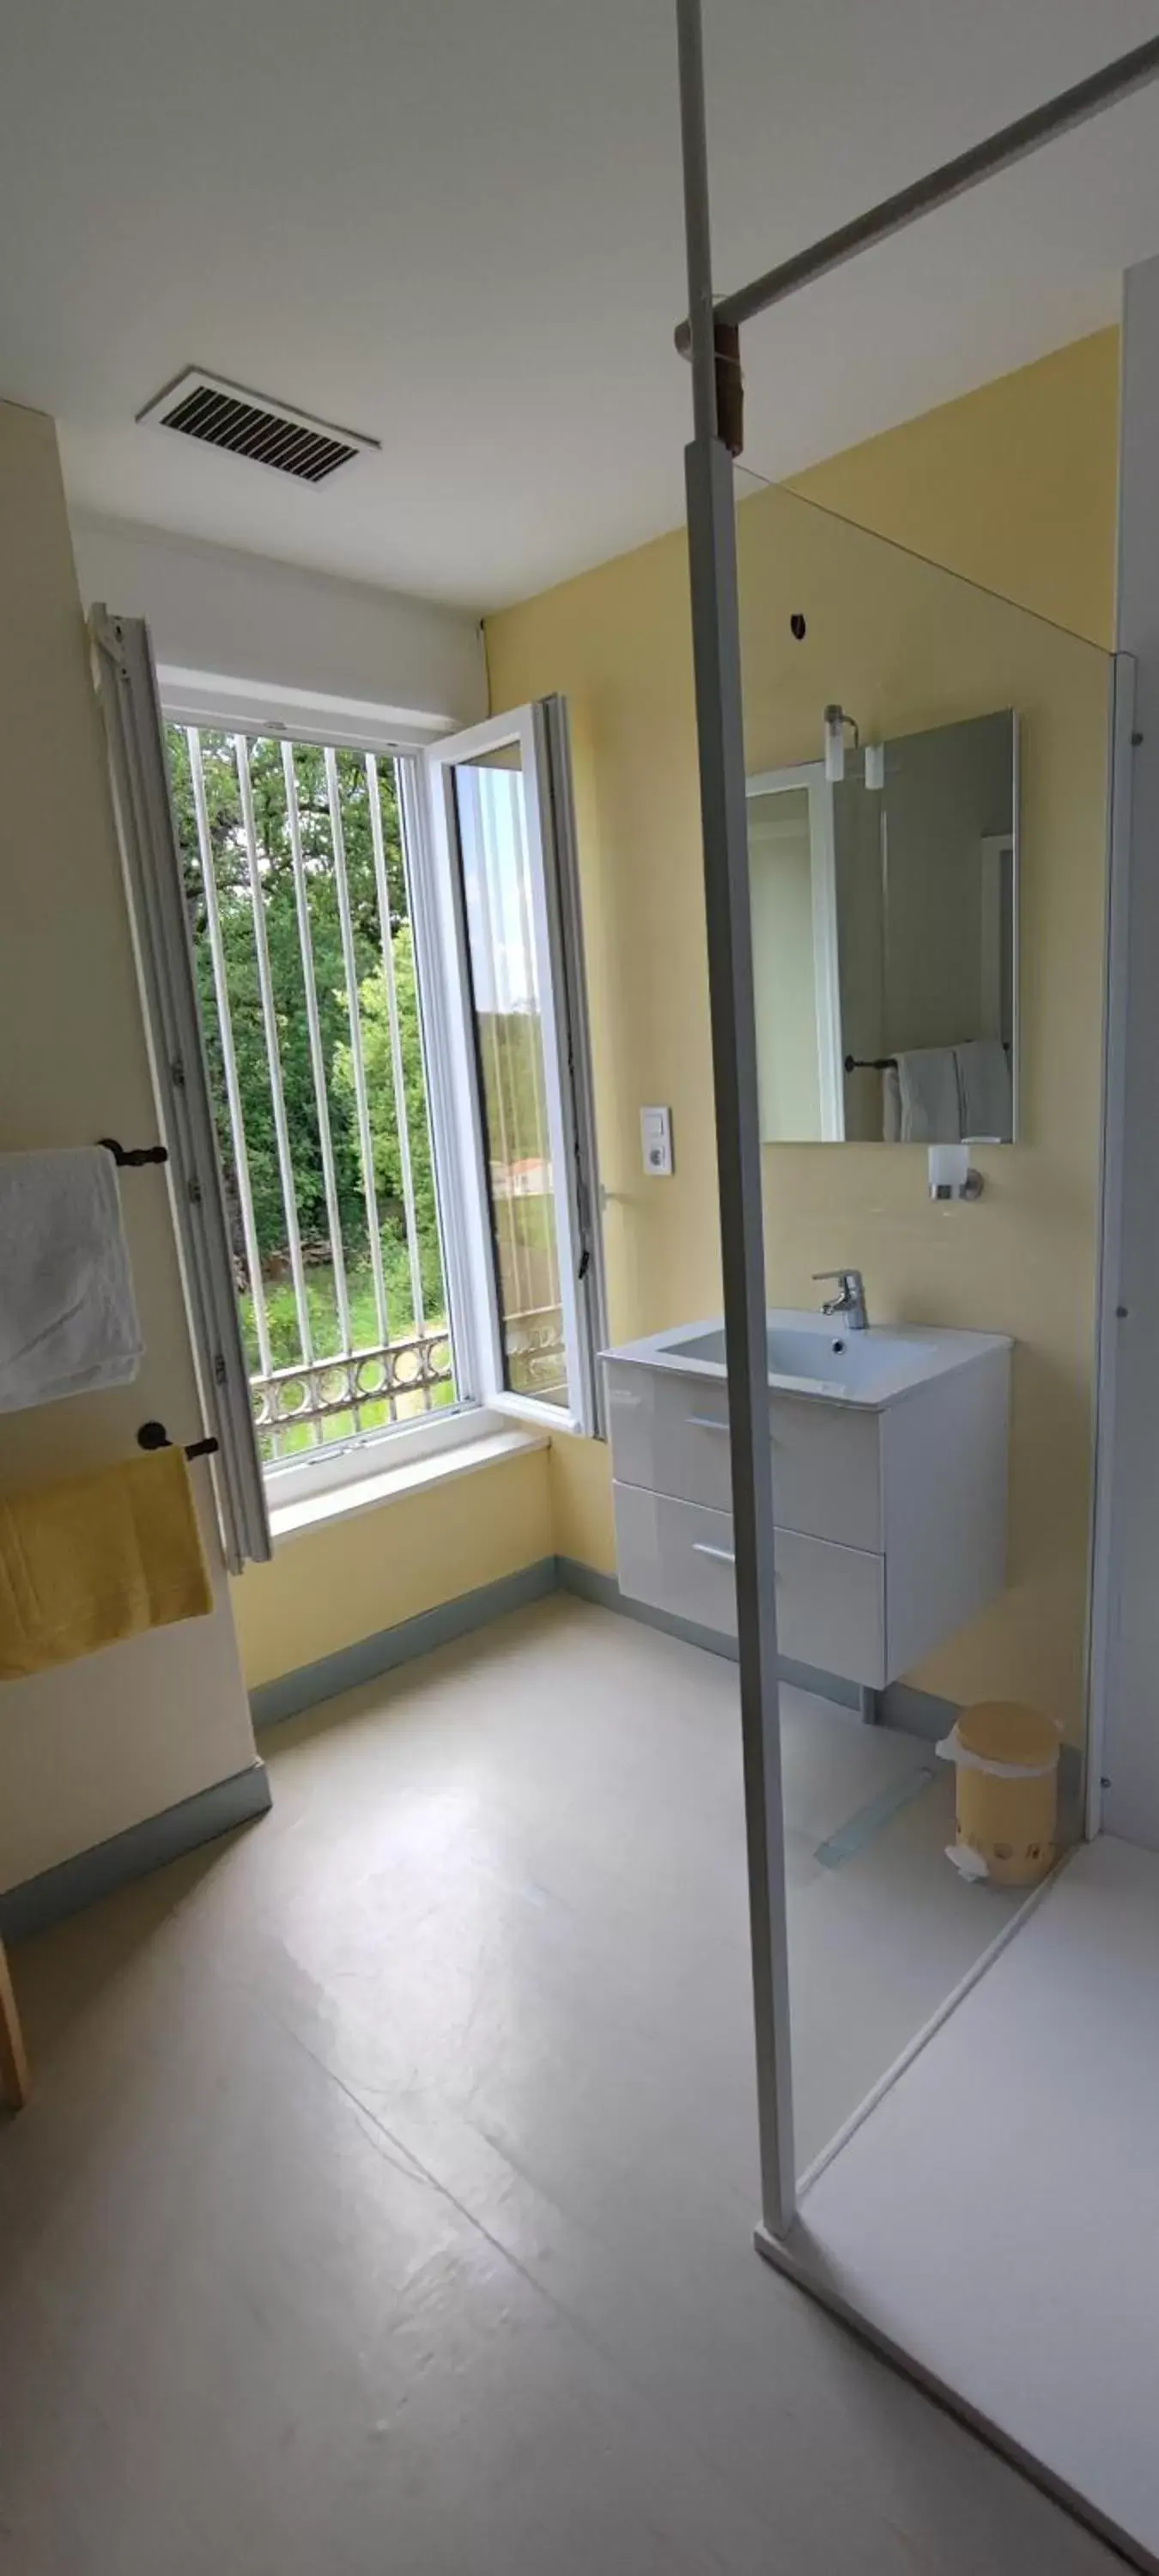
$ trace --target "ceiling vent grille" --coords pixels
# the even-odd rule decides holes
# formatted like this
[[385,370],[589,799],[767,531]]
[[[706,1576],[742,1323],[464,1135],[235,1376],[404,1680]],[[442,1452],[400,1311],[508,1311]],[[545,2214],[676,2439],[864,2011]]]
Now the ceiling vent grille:
[[147,421],[316,485],[381,443],[362,434],[340,428],[194,368],[166,387],[137,416],[142,423]]

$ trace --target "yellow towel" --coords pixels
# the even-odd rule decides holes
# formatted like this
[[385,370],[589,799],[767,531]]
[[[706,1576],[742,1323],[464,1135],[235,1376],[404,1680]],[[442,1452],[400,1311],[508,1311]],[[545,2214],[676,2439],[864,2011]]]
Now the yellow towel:
[[0,1679],[17,1679],[157,1626],[210,1612],[212,1596],[184,1450],[171,1446],[127,1460],[103,1471],[0,1502]]

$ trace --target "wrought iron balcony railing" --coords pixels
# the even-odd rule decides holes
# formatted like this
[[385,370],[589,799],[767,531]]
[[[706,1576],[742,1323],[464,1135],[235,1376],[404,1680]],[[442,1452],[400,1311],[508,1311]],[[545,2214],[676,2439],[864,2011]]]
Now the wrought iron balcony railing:
[[341,1427],[353,1434],[431,1410],[438,1388],[454,1386],[449,1336],[445,1326],[355,1352],[339,1353],[251,1376],[250,1384],[259,1438],[269,1438],[277,1455],[281,1449],[278,1434],[308,1426],[321,1426],[347,1416]]
[[[445,1325],[358,1351],[342,1352],[251,1375],[250,1383],[257,1433],[272,1460],[288,1453],[287,1433],[310,1429],[312,1448],[329,1437],[353,1436],[431,1411],[440,1401],[438,1390],[455,1387],[450,1339]],[[547,1395],[565,1382],[561,1308],[557,1305],[528,1310],[509,1319],[509,1362],[514,1390],[531,1395]]]

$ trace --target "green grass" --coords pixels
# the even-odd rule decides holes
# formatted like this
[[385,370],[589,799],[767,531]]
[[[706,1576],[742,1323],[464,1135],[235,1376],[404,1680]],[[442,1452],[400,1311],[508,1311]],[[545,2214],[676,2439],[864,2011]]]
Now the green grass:
[[[305,1424],[261,1436],[259,1445],[267,1463],[314,1451],[359,1433],[386,1427],[391,1421],[421,1416],[427,1409],[420,1393],[398,1395],[393,1415],[389,1402],[369,1400],[359,1405],[357,1421],[352,1409],[330,1416],[320,1426]],[[294,1367],[303,1360],[292,1280],[279,1278],[265,1281],[266,1316],[274,1368]],[[319,1263],[306,1269],[306,1294],[315,1359],[324,1359],[342,1346],[332,1265]],[[383,1247],[389,1329],[392,1340],[405,1341],[415,1331],[409,1266],[405,1246],[386,1240]],[[347,1269],[347,1287],[353,1349],[373,1348],[380,1340],[373,1277],[368,1260]],[[445,1331],[444,1304],[437,1249],[422,1262],[426,1330]],[[247,1366],[252,1375],[261,1369],[251,1295],[245,1294],[239,1302]],[[430,1389],[431,1408],[443,1408],[456,1400],[452,1384]]]
[[[506,1305],[551,1308],[558,1303],[554,1208],[549,1197],[500,1203],[497,1231]],[[321,1425],[290,1423],[276,1434],[260,1434],[259,1445],[267,1465],[427,1412],[421,1392],[397,1395],[393,1414],[389,1402],[370,1399],[359,1405],[357,1420],[351,1408],[328,1417]],[[292,1279],[280,1274],[264,1281],[264,1297],[272,1360],[275,1369],[298,1367],[303,1360]],[[307,1266],[306,1293],[316,1363],[343,1347],[332,1264]],[[405,1243],[384,1235],[383,1254],[389,1332],[394,1341],[408,1340],[414,1329],[411,1277]],[[372,1349],[380,1340],[372,1271],[366,1258],[347,1268],[347,1288],[353,1349]],[[549,1397],[564,1389],[566,1374],[562,1350],[527,1356],[512,1362],[512,1382],[523,1392]],[[446,1332],[445,1300],[437,1242],[421,1245],[425,1329]],[[247,1369],[255,1375],[261,1368],[251,1295],[239,1299]],[[430,1409],[441,1409],[457,1401],[452,1384],[430,1389]]]

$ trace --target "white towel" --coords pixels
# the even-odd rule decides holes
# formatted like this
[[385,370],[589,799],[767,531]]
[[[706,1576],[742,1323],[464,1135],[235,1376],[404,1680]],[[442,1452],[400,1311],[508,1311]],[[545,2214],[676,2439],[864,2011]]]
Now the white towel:
[[123,1233],[115,1164],[106,1149],[97,1147],[0,1155],[0,1412],[17,1411],[76,1393],[121,1385],[136,1377],[143,1349]]
[[898,1076],[901,1104],[900,1140],[904,1142],[959,1142],[963,1134],[958,1073],[953,1047],[909,1050],[898,1055]]
[[962,1101],[962,1137],[977,1140],[1012,1141],[1012,1087],[1009,1061],[1003,1043],[997,1039],[981,1039],[965,1043],[956,1050]]
[[901,1098],[898,1070],[896,1065],[886,1065],[882,1072],[882,1129],[883,1141],[898,1142],[902,1137],[902,1121]]

